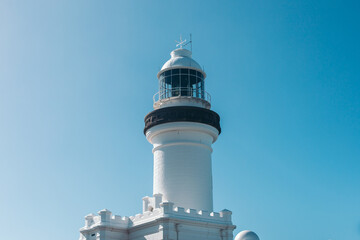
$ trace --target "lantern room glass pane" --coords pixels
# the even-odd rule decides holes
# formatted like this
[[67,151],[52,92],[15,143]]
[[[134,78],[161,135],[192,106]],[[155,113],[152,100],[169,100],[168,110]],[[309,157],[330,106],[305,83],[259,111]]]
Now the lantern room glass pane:
[[172,97],[177,96],[181,95],[180,94],[180,76],[178,75],[173,75],[172,78]]
[[180,72],[181,70],[181,74],[189,74],[189,70],[187,69],[181,69]]
[[181,75],[180,81],[181,93],[180,91],[181,96],[190,96],[189,89],[189,76],[187,75]]
[[174,69],[163,72],[159,77],[159,82],[160,92],[159,98],[161,99],[179,96],[187,96],[205,99],[204,77],[202,73],[198,71],[191,69],[181,68],[177,68],[179,69]]

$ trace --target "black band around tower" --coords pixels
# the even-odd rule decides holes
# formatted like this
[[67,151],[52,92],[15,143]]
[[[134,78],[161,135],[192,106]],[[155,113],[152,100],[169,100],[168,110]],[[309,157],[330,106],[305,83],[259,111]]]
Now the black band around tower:
[[207,109],[198,107],[182,106],[178,106],[174,107],[167,107],[158,109],[153,111],[146,115],[145,120],[144,118],[145,123],[144,134],[146,134],[146,131],[152,127],[161,124],[173,122],[196,122],[206,124],[211,126],[215,128],[221,133],[220,123],[220,119],[219,115],[215,112]]

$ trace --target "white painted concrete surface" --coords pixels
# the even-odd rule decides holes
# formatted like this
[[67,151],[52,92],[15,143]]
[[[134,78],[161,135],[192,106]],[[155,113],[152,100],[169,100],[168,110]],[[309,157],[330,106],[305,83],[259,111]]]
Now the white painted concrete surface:
[[151,128],[147,131],[146,136],[149,142],[153,144],[154,164],[154,171],[153,194],[162,194],[163,201],[169,201],[180,207],[197,209],[209,211],[213,211],[212,176],[212,170],[211,155],[212,151],[211,144],[216,141],[218,134],[218,130],[208,125],[199,123],[187,122],[173,122],[159,125]]

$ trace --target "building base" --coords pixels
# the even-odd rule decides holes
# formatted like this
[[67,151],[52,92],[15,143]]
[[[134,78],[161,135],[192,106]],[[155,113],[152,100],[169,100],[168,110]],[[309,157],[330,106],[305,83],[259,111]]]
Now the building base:
[[220,211],[219,213],[214,212],[200,211],[192,209],[186,209],[179,207],[174,208],[174,204],[170,202],[161,202],[157,208],[153,208],[131,217],[124,217],[113,215],[110,211],[105,209],[98,212],[99,215],[90,214],[85,217],[85,226],[80,229],[80,240],[172,240],[229,240],[233,240],[233,230],[237,227],[232,224],[231,217],[231,211],[227,210]]

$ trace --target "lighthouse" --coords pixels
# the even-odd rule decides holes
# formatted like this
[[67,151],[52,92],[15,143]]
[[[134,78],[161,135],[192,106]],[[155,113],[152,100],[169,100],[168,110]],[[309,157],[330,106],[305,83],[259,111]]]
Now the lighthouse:
[[211,110],[210,94],[205,91],[205,82],[206,74],[192,57],[192,53],[186,49],[180,48],[171,52],[171,58],[164,65],[158,74],[159,90],[154,97],[154,110],[145,117],[145,127],[144,132],[148,141],[153,145],[154,165],[153,193],[162,195],[162,200],[173,202],[175,206],[204,210],[213,212],[212,172],[211,155],[213,150],[212,145],[217,139],[221,131],[219,114]]
[[[216,212],[213,208],[212,150],[212,145],[218,138],[221,132],[219,115],[211,109],[211,96],[205,89],[206,73],[192,57],[192,52],[182,47],[184,42],[180,42],[179,47],[170,53],[170,58],[163,66],[157,75],[159,89],[153,98],[153,110],[145,116],[144,134],[148,142],[153,145],[153,194],[142,198],[142,213],[127,217],[113,214],[110,210],[104,209],[95,214],[90,214],[85,217],[85,226],[80,229],[80,240],[201,240],[233,240],[233,231],[236,227],[231,220],[232,212],[226,209]],[[235,240],[259,240],[256,234],[250,231],[243,231],[236,236]]]

